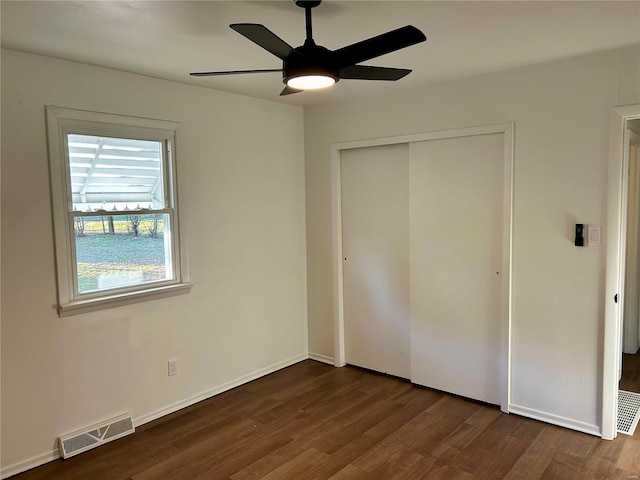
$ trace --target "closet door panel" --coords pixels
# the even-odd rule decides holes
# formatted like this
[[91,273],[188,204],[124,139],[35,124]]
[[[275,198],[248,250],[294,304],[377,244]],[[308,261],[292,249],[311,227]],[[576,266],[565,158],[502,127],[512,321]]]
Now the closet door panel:
[[347,363],[405,378],[410,376],[409,331],[409,182],[408,174],[409,156],[407,144],[401,144],[346,150],[341,151],[344,310],[345,355]]
[[503,134],[491,134],[411,143],[410,160],[410,273],[411,379],[415,383],[494,404],[500,404],[501,301],[503,248]]

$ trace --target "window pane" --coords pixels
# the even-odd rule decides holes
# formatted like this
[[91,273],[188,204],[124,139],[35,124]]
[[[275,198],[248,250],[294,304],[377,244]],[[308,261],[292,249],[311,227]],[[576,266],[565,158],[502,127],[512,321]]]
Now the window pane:
[[67,139],[73,210],[86,212],[101,209],[112,211],[133,210],[137,208],[159,209],[164,207],[164,194],[162,176],[162,142],[86,135],[68,134]]
[[84,293],[119,288],[173,279],[173,275],[168,214],[113,215],[90,217],[75,216],[74,220],[78,293]]

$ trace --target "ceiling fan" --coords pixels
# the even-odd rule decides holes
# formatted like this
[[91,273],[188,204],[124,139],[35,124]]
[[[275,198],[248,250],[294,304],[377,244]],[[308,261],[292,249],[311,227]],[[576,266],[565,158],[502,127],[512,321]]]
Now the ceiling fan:
[[260,24],[243,23],[230,25],[231,28],[279,58],[284,62],[281,69],[243,70],[189,73],[193,76],[213,76],[273,72],[282,72],[285,87],[279,95],[286,95],[296,93],[309,89],[316,89],[330,86],[342,79],[373,80],[382,80],[393,81],[398,80],[409,74],[412,70],[406,69],[361,65],[359,63],[412,45],[426,41],[426,37],[418,28],[408,25],[388,32],[332,51],[315,43],[312,36],[311,9],[320,5],[321,0],[315,1],[294,0],[296,5],[305,9],[306,31],[306,39],[303,45],[296,48],[292,47],[264,26]]

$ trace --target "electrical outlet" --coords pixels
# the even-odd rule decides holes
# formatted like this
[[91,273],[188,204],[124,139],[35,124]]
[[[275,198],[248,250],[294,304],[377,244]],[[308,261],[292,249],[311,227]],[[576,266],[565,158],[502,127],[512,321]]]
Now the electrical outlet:
[[168,362],[168,375],[170,376],[177,375],[178,373],[178,363],[177,359],[170,359]]

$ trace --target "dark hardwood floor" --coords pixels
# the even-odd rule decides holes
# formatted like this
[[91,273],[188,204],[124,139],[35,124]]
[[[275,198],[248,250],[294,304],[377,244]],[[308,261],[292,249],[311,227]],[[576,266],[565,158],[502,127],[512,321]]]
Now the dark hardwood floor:
[[349,367],[339,369],[308,360],[285,369],[140,427],[135,434],[64,461],[59,460],[17,476],[13,480],[129,480],[274,479],[371,480],[564,479],[587,480],[603,479],[636,480],[640,478],[640,433],[609,441],[513,415],[502,414],[498,409],[413,385],[405,381]]
[[620,383],[620,389],[633,392],[640,392],[640,353],[636,353],[635,355],[627,354],[623,354],[623,366],[622,377]]

